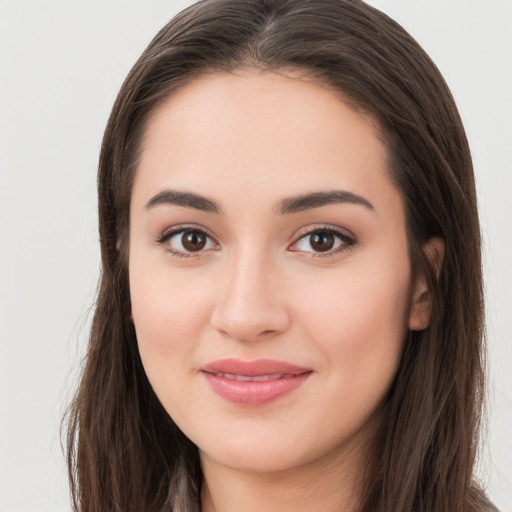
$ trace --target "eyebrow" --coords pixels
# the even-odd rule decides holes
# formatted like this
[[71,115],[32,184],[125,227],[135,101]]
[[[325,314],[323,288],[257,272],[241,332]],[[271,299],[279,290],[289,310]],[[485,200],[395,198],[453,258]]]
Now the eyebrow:
[[370,210],[375,211],[374,207],[368,200],[361,196],[344,190],[333,190],[329,191],[320,191],[283,199],[276,207],[276,212],[282,215],[299,212],[332,204],[346,203],[360,205]]
[[160,192],[150,199],[145,206],[145,209],[148,210],[157,206],[167,204],[176,205],[191,208],[210,213],[214,213],[218,214],[222,213],[220,206],[215,202],[203,196],[194,193],[177,191],[175,190],[167,189]]
[[[361,196],[348,191],[340,190],[331,190],[309,193],[293,197],[285,198],[276,205],[275,210],[279,215],[291,214],[332,204],[348,203],[362,206],[372,211],[376,210],[368,200]],[[214,201],[196,193],[178,191],[169,189],[165,189],[157,194],[149,200],[144,208],[148,210],[157,206],[167,204],[181,206],[198,210],[209,213],[222,214],[222,209],[219,204]]]

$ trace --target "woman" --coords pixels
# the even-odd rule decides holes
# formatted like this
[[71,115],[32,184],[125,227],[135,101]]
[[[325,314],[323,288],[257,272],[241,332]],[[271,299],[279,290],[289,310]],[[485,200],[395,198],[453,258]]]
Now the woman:
[[494,510],[473,476],[483,385],[481,358],[483,313],[479,231],[472,166],[464,130],[449,91],[433,63],[403,29],[380,12],[359,1],[319,0],[201,1],[182,12],[162,29],[134,66],[121,89],[107,126],[100,160],[99,195],[103,272],[85,369],[70,415],[69,462],[76,510],[202,510],[471,511]]

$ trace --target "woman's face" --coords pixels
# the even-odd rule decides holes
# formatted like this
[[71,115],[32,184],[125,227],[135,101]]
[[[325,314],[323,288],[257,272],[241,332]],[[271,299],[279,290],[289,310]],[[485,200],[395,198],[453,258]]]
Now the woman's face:
[[211,75],[187,85],[160,106],[149,121],[134,182],[131,204],[129,270],[133,318],[143,364],[156,395],[178,426],[199,448],[203,461],[239,469],[275,471],[336,459],[367,440],[378,418],[378,408],[397,371],[406,332],[422,320],[410,302],[415,293],[412,283],[402,199],[386,170],[386,152],[370,119],[350,109],[330,92],[310,82],[278,74],[250,71]]

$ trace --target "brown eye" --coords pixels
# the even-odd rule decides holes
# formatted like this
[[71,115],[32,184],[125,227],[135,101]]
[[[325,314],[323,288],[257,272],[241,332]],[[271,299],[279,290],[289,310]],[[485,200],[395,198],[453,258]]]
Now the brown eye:
[[313,249],[318,252],[324,252],[329,250],[333,248],[335,243],[335,237],[332,233],[326,232],[317,232],[310,235],[310,244]]
[[343,232],[333,229],[316,229],[300,237],[300,238],[294,245],[292,250],[308,253],[325,253],[325,255],[333,255],[344,249],[355,244],[355,240]]
[[199,231],[187,231],[182,234],[181,241],[184,249],[187,251],[193,252],[202,250],[206,245],[207,239],[207,235]]
[[180,229],[167,234],[160,239],[159,243],[164,244],[170,253],[184,257],[192,253],[204,252],[210,249],[214,249],[216,245],[213,239],[208,234],[201,230],[197,229]]

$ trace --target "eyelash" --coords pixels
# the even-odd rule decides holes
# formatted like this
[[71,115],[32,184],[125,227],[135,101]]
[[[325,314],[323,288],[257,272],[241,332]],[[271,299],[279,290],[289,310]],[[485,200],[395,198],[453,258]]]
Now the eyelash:
[[[157,240],[157,244],[163,245],[167,242],[174,236],[181,233],[192,232],[200,233],[206,236],[209,240],[214,240],[212,236],[209,235],[207,231],[202,228],[197,227],[192,225],[184,225],[180,226],[177,226],[168,230],[164,231],[161,236]],[[169,244],[163,249],[172,256],[180,259],[185,258],[196,258],[202,256],[204,251],[190,252],[189,253],[180,251],[173,249]]]
[[[299,235],[297,239],[292,245],[295,245],[305,238],[314,234],[320,233],[333,235],[342,241],[341,245],[334,250],[329,250],[324,252],[304,251],[311,255],[308,257],[320,258],[331,257],[348,250],[357,243],[354,237],[349,235],[340,228],[321,226],[316,226],[312,228],[305,228]],[[177,226],[164,232],[156,241],[160,245],[166,244],[173,236],[190,231],[205,235],[209,240],[214,240],[205,229],[190,225],[185,225],[183,226]],[[185,258],[192,258],[201,257],[205,251],[189,252],[184,252],[173,249],[168,244],[164,250],[172,256],[180,259]],[[296,250],[292,252],[302,252]]]
[[348,250],[357,243],[356,239],[340,228],[329,226],[318,226],[305,228],[299,232],[299,236],[293,245],[295,245],[305,238],[314,234],[320,233],[333,235],[342,241],[339,247],[324,252],[304,251],[311,255],[307,257],[320,258],[324,258],[336,256],[338,254]]

